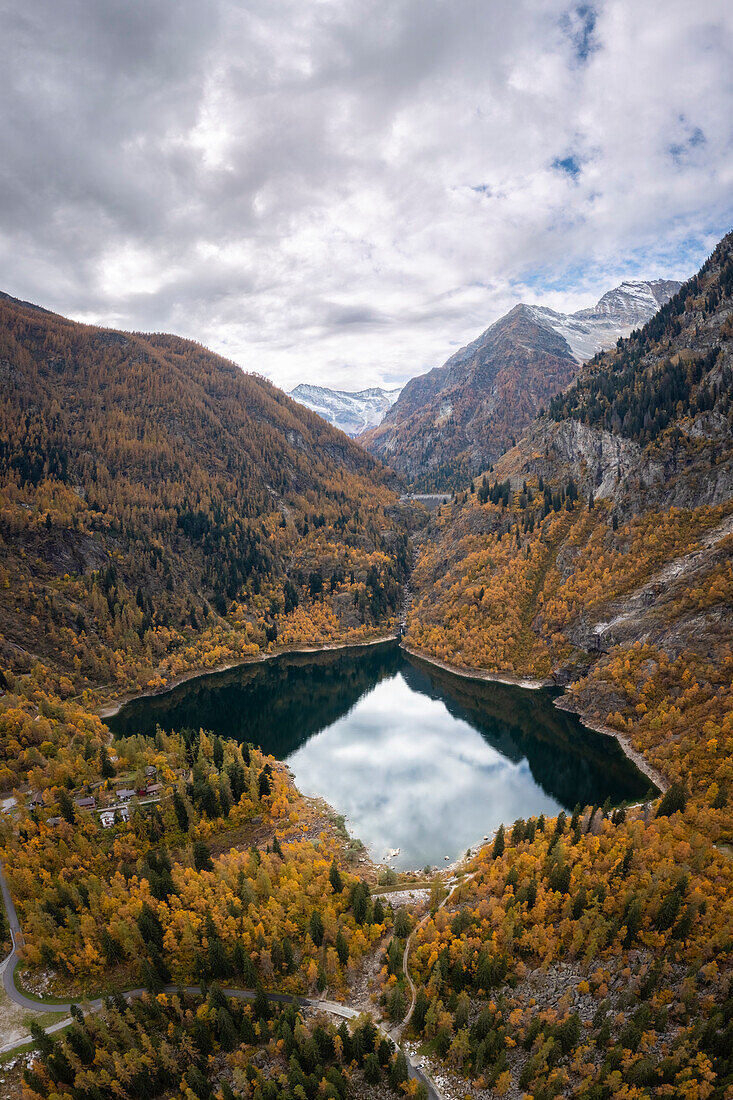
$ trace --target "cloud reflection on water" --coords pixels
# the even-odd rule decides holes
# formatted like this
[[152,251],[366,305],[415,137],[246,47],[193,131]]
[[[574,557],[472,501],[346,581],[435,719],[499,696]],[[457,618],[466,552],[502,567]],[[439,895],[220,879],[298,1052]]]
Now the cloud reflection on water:
[[391,863],[400,869],[442,863],[446,854],[453,859],[504,822],[541,813],[554,815],[563,807],[542,790],[532,776],[525,758],[515,764],[500,754],[469,723],[450,714],[444,703],[413,691],[399,673],[363,696],[348,714],[311,739],[287,758],[298,785],[306,794],[323,796],[347,819],[350,831],[364,842],[375,859],[382,860],[388,848],[400,848],[400,855]]

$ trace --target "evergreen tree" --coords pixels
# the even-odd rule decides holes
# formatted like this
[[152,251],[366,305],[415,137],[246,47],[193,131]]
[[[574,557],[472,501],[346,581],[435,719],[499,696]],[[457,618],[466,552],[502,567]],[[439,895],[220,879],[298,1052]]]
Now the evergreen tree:
[[378,1057],[375,1053],[369,1053],[364,1060],[364,1076],[367,1083],[371,1085],[375,1085],[379,1083],[381,1076],[381,1069]]
[[153,945],[162,951],[164,934],[162,925],[157,915],[148,903],[144,902],[140,913],[137,919],[137,925],[144,944],[149,945]]
[[241,763],[236,759],[227,769],[227,774],[229,781],[231,793],[234,804],[238,804],[246,789],[246,778],[244,769]]
[[258,790],[259,798],[263,799],[271,794],[271,783],[266,769],[263,769],[259,775],[258,784]]
[[113,966],[121,962],[124,956],[122,947],[118,940],[109,932],[107,928],[103,928],[101,935],[101,945],[106,960],[109,965]]
[[309,932],[314,944],[318,947],[322,946],[324,934],[324,928],[322,919],[318,911],[314,910],[311,915],[309,926]]
[[113,778],[116,774],[115,768],[110,760],[106,746],[102,745],[99,752],[100,768],[101,777],[105,780]]
[[205,842],[200,839],[194,842],[193,851],[194,865],[197,871],[213,871],[213,863],[211,859],[210,851]]
[[425,1025],[425,1019],[429,1004],[426,992],[424,987],[420,986],[418,990],[411,1020],[412,1027],[418,1032],[422,1032]]
[[183,798],[178,789],[176,788],[173,795],[173,803],[175,815],[180,829],[186,834],[189,829],[189,816],[187,808]]
[[343,889],[343,881],[337,864],[335,860],[333,860],[329,872],[329,880],[334,891],[334,893],[341,893]]
[[352,910],[356,921],[360,924],[364,923],[367,917],[369,892],[368,886],[361,881],[354,884],[352,888],[350,901]]
[[68,823],[73,825],[75,822],[75,806],[69,794],[65,789],[61,788],[58,794],[58,800],[59,808],[63,817]]
[[679,783],[673,783],[662,798],[656,813],[657,818],[671,815],[677,812],[683,812],[686,805],[686,794],[683,785]]
[[348,944],[340,928],[337,934],[335,944],[336,951],[340,962],[342,966],[346,966],[349,956]]
[[32,1021],[29,1029],[36,1049],[38,1049],[43,1056],[47,1057],[55,1049],[55,1041],[36,1021]]
[[406,909],[402,906],[395,915],[394,926],[394,931],[396,936],[404,939],[409,936],[410,930],[410,920]]
[[262,987],[259,983],[257,986],[254,1007],[255,1016],[260,1020],[267,1020],[270,1014],[269,1003],[266,995]]
[[395,1092],[401,1091],[400,1086],[409,1079],[408,1067],[404,1053],[399,1049],[390,1069],[389,1076],[390,1085]]

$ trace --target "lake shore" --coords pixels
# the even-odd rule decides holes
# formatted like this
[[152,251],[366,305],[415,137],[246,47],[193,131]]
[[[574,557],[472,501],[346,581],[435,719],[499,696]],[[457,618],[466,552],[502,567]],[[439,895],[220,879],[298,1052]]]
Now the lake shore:
[[[485,682],[492,682],[533,691],[556,686],[552,680],[517,676],[509,674],[456,666],[424,653],[404,643],[396,631],[360,642],[344,642],[318,646],[296,647],[225,663],[214,668],[191,670],[178,676],[163,687],[153,692],[131,693],[116,700],[98,712],[102,718],[113,717],[128,703],[135,700],[155,699],[165,695],[190,680],[214,675],[244,666],[255,665],[290,655],[313,655],[335,651],[360,650],[397,641],[401,650],[408,656],[463,679]],[[552,700],[554,707],[576,715],[585,728],[615,739],[630,762],[664,794],[669,785],[665,777],[654,768],[623,734],[588,717],[578,710],[569,696],[564,694]],[[365,846],[360,854],[371,869],[385,866],[389,861],[378,863],[374,854]],[[458,856],[439,871],[450,873],[465,860],[465,856]],[[487,842],[476,839],[474,851]],[[328,806],[336,816],[338,812],[334,807]]]
[[515,676],[509,673],[493,673],[486,670],[471,669],[464,666],[456,666],[424,653],[400,641],[400,648],[409,655],[457,676],[467,679],[500,683],[505,685],[522,687],[528,690],[539,690],[543,688],[555,686],[552,680]]
[[[138,692],[125,694],[97,711],[102,719],[113,717],[126,705],[132,701],[163,696],[190,680],[217,674],[244,666],[254,665],[289,655],[304,655],[353,649],[362,649],[398,640],[399,647],[408,655],[451,674],[466,679],[503,684],[535,691],[556,686],[551,678],[534,678],[470,668],[451,664],[408,645],[402,640],[398,632],[393,632],[360,642],[345,642],[313,646],[289,648],[221,664],[213,668],[202,668],[190,670],[174,678],[155,692]],[[668,789],[669,784],[665,777],[649,763],[640,751],[634,748],[628,737],[616,730],[596,721],[577,709],[567,695],[563,694],[553,701],[557,708],[576,714],[586,728],[616,740],[629,760],[663,793]]]
[[[615,739],[628,759],[664,794],[669,786],[668,780],[650,764],[641,752],[633,747],[628,737],[620,732],[589,717],[575,707],[568,695],[564,693],[553,701],[555,707],[577,715],[583,726],[592,731]],[[500,683],[532,690],[557,686],[551,679],[535,679],[466,668],[452,665],[437,658],[427,655],[400,642],[400,648],[413,657],[460,677],[468,679]]]
[[358,642],[346,642],[307,647],[287,648],[221,664],[212,668],[201,668],[190,670],[175,677],[156,691],[126,693],[96,711],[102,719],[116,716],[123,707],[131,702],[147,698],[152,699],[164,695],[190,680],[220,673],[241,667],[258,664],[281,657],[291,655],[301,655],[350,649],[361,649],[397,640],[399,636],[397,631],[374,638]]
[[668,790],[670,783],[660,772],[651,765],[640,751],[634,748],[628,737],[613,728],[598,722],[584,715],[582,711],[577,710],[570,698],[565,694],[554,701],[554,705],[559,709],[576,714],[585,727],[598,733],[615,739],[618,743],[627,757],[659,790],[663,795]]

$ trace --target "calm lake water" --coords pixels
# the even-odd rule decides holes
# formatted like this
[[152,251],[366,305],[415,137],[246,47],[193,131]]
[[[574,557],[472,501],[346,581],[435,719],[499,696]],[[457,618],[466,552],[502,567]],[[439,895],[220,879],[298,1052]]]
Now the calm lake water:
[[542,813],[552,815],[576,805],[640,800],[649,788],[649,781],[629,762],[615,740],[584,728],[576,717],[553,707],[555,694],[460,678],[408,657],[394,642],[376,646],[306,655],[291,655],[191,680],[166,694],[133,701],[107,722],[116,735],[200,727],[256,745],[288,763],[302,792],[323,797],[346,818],[351,833],[361,839],[378,862],[386,858],[387,850],[401,849],[389,863],[400,870],[444,863],[446,854],[452,860],[504,823]]

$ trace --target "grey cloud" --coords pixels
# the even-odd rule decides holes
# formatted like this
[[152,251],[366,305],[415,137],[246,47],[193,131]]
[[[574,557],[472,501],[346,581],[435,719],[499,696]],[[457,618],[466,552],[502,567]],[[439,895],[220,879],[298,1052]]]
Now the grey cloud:
[[0,93],[7,108],[0,118],[0,287],[70,315],[131,328],[169,329],[191,336],[290,387],[301,380],[351,387],[401,378],[438,363],[512,304],[540,270],[566,289],[545,295],[556,308],[589,304],[615,276],[638,272],[639,254],[667,265],[653,274],[677,276],[691,259],[689,241],[699,237],[697,263],[710,238],[729,227],[733,165],[733,12],[720,0],[693,8],[684,0],[608,0],[594,4],[549,0],[342,0],[305,4],[298,0],[147,0],[71,0],[65,3],[8,1],[0,47]]
[[347,306],[331,303],[326,307],[326,321],[330,324],[344,326],[352,326],[357,325],[363,327],[388,325],[392,319],[371,306],[355,303]]

